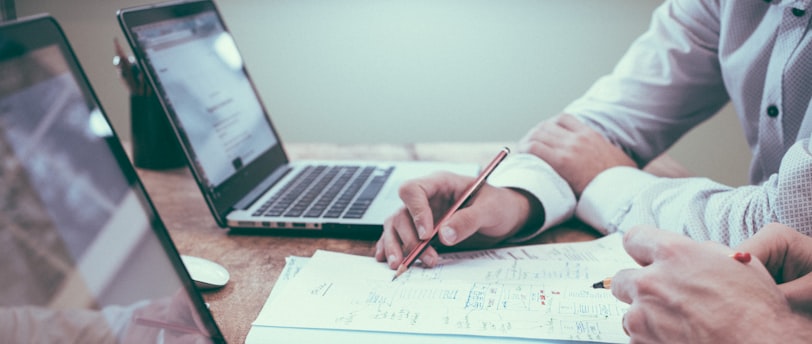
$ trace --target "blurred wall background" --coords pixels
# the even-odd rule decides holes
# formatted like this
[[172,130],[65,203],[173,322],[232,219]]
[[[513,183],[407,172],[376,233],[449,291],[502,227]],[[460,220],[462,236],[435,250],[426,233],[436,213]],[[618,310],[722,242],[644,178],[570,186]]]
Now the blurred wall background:
[[[516,141],[535,123],[559,112],[568,102],[581,95],[596,78],[609,72],[632,41],[647,28],[651,13],[662,1],[640,0],[577,0],[568,2],[540,0],[216,0],[244,56],[247,67],[281,136],[286,142],[395,143],[438,141]],[[142,0],[16,0],[17,16],[49,12],[62,24],[119,136],[130,138],[128,94],[112,64],[114,36],[125,43],[114,14],[119,8],[154,3]],[[746,184],[750,156],[733,109],[728,108],[687,135],[669,153],[695,173],[732,185]]]

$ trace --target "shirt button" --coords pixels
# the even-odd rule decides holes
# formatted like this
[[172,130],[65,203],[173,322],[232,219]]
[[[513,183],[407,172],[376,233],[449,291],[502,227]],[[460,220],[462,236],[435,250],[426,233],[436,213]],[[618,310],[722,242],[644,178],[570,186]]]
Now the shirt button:
[[801,17],[805,15],[805,10],[796,8],[793,8],[792,11],[793,15],[794,15],[797,17]]
[[774,118],[774,117],[778,116],[779,112],[778,108],[774,105],[770,105],[767,109],[767,115]]

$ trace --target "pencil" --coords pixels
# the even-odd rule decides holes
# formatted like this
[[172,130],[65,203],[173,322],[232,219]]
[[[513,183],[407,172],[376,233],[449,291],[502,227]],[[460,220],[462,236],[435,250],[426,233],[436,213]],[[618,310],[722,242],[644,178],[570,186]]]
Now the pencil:
[[[752,258],[750,252],[736,252],[729,255],[729,257],[744,264],[746,264],[750,262]],[[611,289],[611,281],[612,281],[611,277],[608,277],[599,282],[593,283],[592,287],[596,289]]]
[[392,281],[402,274],[415,262],[418,257],[428,246],[430,242],[437,234],[446,221],[448,221],[453,214],[464,206],[466,202],[472,198],[475,193],[479,190],[486,180],[495,169],[506,157],[510,152],[509,148],[504,147],[496,156],[482,171],[472,184],[467,187],[463,194],[445,214],[435,226],[429,238],[420,241],[403,260],[396,271]]
[[134,64],[130,60],[117,38],[114,38],[114,45],[115,53],[113,63],[118,69],[125,84],[131,93],[135,93],[139,92],[139,85],[134,74],[133,69]]
[[597,282],[592,285],[593,288],[598,289],[611,289],[611,278],[606,278],[601,281]]

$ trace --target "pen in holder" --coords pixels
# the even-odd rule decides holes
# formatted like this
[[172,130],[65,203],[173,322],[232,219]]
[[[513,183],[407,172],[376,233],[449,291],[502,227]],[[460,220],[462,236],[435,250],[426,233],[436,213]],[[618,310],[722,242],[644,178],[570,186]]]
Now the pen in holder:
[[130,93],[130,112],[133,162],[136,167],[156,170],[176,168],[183,166],[185,162],[185,158],[157,96],[145,79],[139,67],[135,62],[135,58],[126,54],[118,39],[114,38],[115,54],[113,58],[113,65],[117,68],[124,83]]
[[133,162],[136,167],[156,170],[177,168],[185,165],[184,156],[161,105],[157,97],[150,88],[144,91],[131,94],[130,99]]

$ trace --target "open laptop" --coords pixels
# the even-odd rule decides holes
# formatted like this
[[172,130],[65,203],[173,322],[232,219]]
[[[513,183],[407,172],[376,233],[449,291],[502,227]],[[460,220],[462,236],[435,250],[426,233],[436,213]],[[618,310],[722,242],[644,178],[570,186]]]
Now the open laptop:
[[478,171],[478,165],[425,162],[290,161],[243,63],[241,56],[214,3],[210,0],[167,3],[119,10],[118,19],[134,53],[159,98],[187,158],[191,170],[218,224],[222,227],[240,228],[244,230],[270,229],[289,232],[317,232],[330,235],[375,236],[380,234],[384,220],[402,206],[396,190],[403,181],[443,170],[474,176]]
[[224,342],[223,337],[191,279],[126,154],[103,112],[60,27],[52,17],[43,15],[0,24],[0,201],[0,331],[3,342],[94,343],[110,342],[139,343]]

